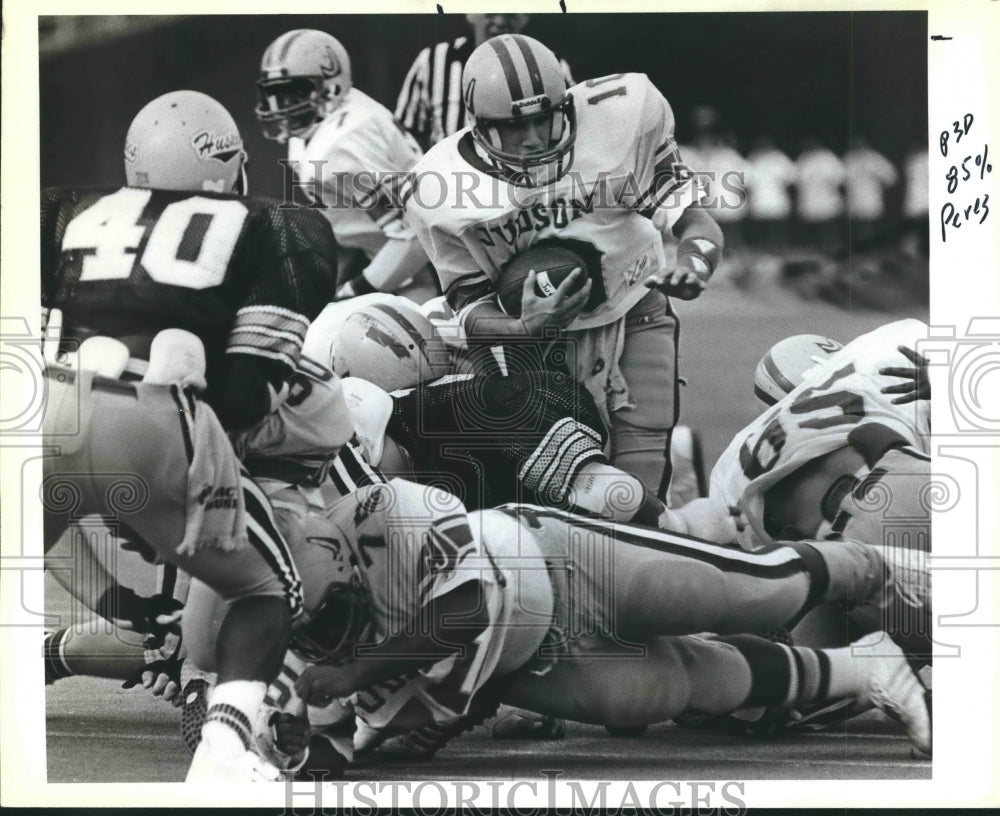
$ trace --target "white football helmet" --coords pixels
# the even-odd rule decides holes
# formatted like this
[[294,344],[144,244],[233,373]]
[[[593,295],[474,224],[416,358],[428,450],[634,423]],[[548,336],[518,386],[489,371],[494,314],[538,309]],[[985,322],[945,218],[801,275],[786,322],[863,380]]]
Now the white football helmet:
[[322,31],[307,29],[298,29],[283,34],[266,49],[261,62],[260,77],[257,84],[260,102],[256,108],[257,118],[263,123],[265,137],[284,144],[290,136],[307,137],[312,129],[342,103],[352,86],[350,59],[345,48],[336,38]]
[[[463,100],[473,121],[472,135],[490,163],[513,182],[527,186],[541,186],[558,180],[571,168],[576,131],[573,99],[567,92],[565,78],[558,60],[551,50],[533,38],[518,34],[506,34],[487,40],[470,55],[463,72]],[[512,149],[504,146],[504,127],[528,126],[540,122],[547,126],[547,138],[539,147],[530,149]]]
[[387,296],[377,302],[369,303],[350,314],[344,321],[333,343],[333,369],[341,377],[355,376],[367,380],[387,392],[409,388],[454,372],[451,351],[429,321],[413,302],[399,296]]
[[148,103],[133,119],[126,136],[124,151],[126,182],[131,187],[247,194],[246,170],[247,155],[236,122],[224,106],[208,95],[190,90],[181,90],[165,94]]
[[829,338],[812,334],[801,334],[786,338],[773,345],[757,364],[754,377],[754,393],[765,409],[775,404],[800,385],[807,373],[843,348],[842,344]]
[[302,514],[296,513],[298,524],[292,526],[286,535],[298,572],[302,579],[305,620],[293,631],[289,648],[304,660],[312,662],[328,662],[350,658],[354,647],[374,626],[372,607],[359,570],[353,563],[353,555],[347,543],[335,534],[336,530],[326,518],[303,508]]

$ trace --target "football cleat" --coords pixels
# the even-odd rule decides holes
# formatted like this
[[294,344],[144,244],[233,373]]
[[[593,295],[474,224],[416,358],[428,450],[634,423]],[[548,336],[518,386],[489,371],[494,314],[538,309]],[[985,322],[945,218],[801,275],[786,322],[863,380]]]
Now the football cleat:
[[869,702],[905,728],[908,737],[918,750],[930,756],[932,750],[932,738],[930,712],[926,691],[907,661],[903,652],[885,632],[874,632],[860,639],[853,644],[854,649],[874,650],[863,658],[871,661],[867,694],[863,696],[862,702]]

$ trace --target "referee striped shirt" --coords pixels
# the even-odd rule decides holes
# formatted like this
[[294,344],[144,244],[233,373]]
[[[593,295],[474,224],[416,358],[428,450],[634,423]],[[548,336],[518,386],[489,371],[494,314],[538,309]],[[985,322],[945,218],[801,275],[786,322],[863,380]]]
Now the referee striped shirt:
[[[400,92],[395,110],[395,116],[416,139],[424,151],[445,137],[465,127],[465,112],[461,86],[463,66],[476,47],[471,37],[463,36],[452,41],[438,43],[421,51],[410,68]],[[568,63],[559,59],[568,87],[574,84]]]

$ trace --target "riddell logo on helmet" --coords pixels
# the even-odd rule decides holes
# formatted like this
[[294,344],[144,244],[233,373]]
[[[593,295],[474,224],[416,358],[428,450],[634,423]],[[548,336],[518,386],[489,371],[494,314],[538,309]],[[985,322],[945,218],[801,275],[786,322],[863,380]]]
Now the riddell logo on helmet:
[[242,151],[242,140],[237,130],[231,130],[223,134],[217,134],[213,131],[200,131],[191,138],[191,145],[201,161],[211,159],[226,163]]
[[518,116],[548,110],[553,105],[547,95],[539,95],[525,99],[512,102],[512,111],[513,115]]

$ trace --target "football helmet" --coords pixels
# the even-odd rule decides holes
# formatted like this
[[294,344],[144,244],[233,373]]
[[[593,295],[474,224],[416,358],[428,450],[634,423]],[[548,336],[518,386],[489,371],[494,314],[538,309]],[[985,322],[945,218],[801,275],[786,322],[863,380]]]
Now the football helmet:
[[812,334],[801,334],[786,338],[773,345],[758,363],[754,377],[754,394],[765,408],[772,406],[801,384],[805,376],[810,370],[842,349],[842,344],[829,338]]
[[312,662],[337,662],[351,657],[353,648],[374,626],[373,612],[359,572],[350,562],[352,556],[347,543],[337,537],[330,537],[330,526],[318,517],[314,523],[306,522],[299,534],[289,540],[294,559],[303,583],[303,594],[306,620],[293,631],[289,648],[304,660]]
[[263,124],[265,137],[284,144],[290,136],[307,137],[312,129],[341,104],[352,87],[351,66],[347,51],[337,39],[321,30],[297,29],[284,34],[271,43],[262,56],[259,80],[257,84],[260,101],[256,109],[257,118]]
[[[507,176],[511,182],[527,186],[543,186],[559,179],[571,168],[576,131],[573,99],[568,93],[560,63],[551,50],[533,38],[518,34],[509,34],[492,38],[481,45],[470,55],[463,72],[463,98],[472,123],[472,135],[487,161]],[[541,126],[541,134],[528,143],[511,144],[511,132]]]
[[133,120],[126,135],[124,154],[126,182],[131,187],[247,194],[246,172],[247,156],[236,122],[224,106],[208,95],[190,90],[181,90],[165,94],[153,100],[140,110]]
[[453,360],[449,349],[427,318],[406,298],[388,295],[357,309],[345,319],[333,344],[333,369],[341,377],[353,376],[363,378],[387,392],[410,388],[453,372]]

